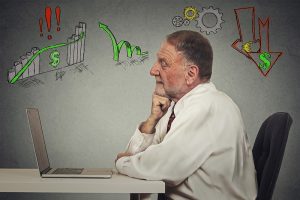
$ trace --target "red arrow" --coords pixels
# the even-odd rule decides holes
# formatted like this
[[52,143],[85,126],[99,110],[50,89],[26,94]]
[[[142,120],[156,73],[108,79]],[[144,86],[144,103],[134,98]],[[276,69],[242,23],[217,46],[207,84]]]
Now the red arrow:
[[[242,46],[246,44],[248,42],[254,43],[258,42],[255,36],[255,7],[244,7],[246,8],[242,8],[234,9],[239,35],[239,39],[233,42],[231,46],[239,52],[241,53],[250,59],[248,52],[244,50]],[[247,25],[249,24],[249,18],[251,18],[251,26]]]
[[[248,54],[251,59],[256,65],[260,71],[264,76],[268,76],[267,75],[280,56],[284,53],[282,52],[274,52],[270,51],[269,42],[269,18],[266,19],[264,23],[260,18],[258,18],[259,24],[259,40],[260,48],[258,52],[249,52]],[[266,53],[270,55],[269,59],[268,57],[269,62],[269,66],[268,66],[264,68],[260,67],[260,65],[264,64],[260,57],[262,53]],[[262,42],[265,41],[264,43]]]

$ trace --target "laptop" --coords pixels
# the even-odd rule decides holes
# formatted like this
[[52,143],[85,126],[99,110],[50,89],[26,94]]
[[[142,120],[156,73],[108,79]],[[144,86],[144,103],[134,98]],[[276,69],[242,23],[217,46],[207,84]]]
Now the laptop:
[[100,168],[93,168],[89,169],[85,168],[51,168],[49,161],[43,134],[42,127],[39,114],[38,109],[34,108],[27,108],[26,111],[33,143],[37,162],[41,177],[56,178],[111,178],[112,174],[112,169]]

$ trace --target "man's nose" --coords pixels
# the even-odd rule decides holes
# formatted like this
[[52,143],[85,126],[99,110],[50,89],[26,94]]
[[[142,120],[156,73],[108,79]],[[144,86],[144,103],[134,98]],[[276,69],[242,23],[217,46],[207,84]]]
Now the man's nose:
[[150,75],[153,76],[158,76],[159,74],[159,68],[157,63],[155,63],[152,67],[150,71]]

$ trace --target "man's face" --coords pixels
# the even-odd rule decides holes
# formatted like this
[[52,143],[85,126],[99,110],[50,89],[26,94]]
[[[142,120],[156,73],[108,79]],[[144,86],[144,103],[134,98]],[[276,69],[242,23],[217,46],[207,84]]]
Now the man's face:
[[181,52],[176,51],[175,47],[167,42],[163,42],[160,49],[157,54],[157,60],[151,69],[149,73],[153,76],[155,76],[156,82],[155,92],[157,95],[164,96],[173,100],[177,100],[181,98],[185,94],[186,90],[185,71],[184,63],[185,60]]

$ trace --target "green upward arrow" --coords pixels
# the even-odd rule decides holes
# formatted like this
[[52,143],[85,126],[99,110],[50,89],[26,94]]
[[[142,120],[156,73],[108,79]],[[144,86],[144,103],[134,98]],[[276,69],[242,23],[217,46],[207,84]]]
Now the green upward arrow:
[[121,49],[123,46],[124,45],[126,46],[127,56],[131,58],[134,50],[135,50],[137,55],[142,55],[141,48],[138,46],[131,46],[131,44],[127,41],[121,40],[118,44],[117,41],[110,29],[109,30],[108,26],[100,22],[99,23],[99,28],[106,32],[109,36],[112,42],[113,50],[114,55],[113,58],[115,61],[119,61],[119,56]]

